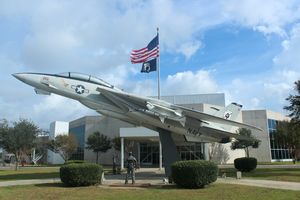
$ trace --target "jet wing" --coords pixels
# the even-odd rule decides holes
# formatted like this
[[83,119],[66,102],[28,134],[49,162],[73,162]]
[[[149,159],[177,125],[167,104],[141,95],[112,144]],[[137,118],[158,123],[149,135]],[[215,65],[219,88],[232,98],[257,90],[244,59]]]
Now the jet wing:
[[108,88],[106,88],[98,87],[96,90],[101,93],[105,96],[112,98],[113,97],[117,99],[121,99],[125,104],[131,104],[137,106],[141,109],[146,109],[148,110],[149,105],[153,105],[168,106],[172,105],[164,101],[147,97],[143,97],[139,96],[124,92],[125,91],[116,91],[112,89]]
[[184,107],[175,105],[172,106],[181,109],[184,116],[188,116],[192,118],[197,119],[201,121],[203,121],[207,123],[211,122],[220,124],[229,125],[242,128],[254,129],[257,130],[262,131],[262,129],[258,128],[258,127],[247,124],[234,121],[218,117],[208,114],[198,111]]
[[233,121],[218,117],[198,111],[184,107],[176,105],[174,105],[164,101],[152,98],[147,97],[143,97],[131,94],[121,91],[116,91],[110,88],[106,88],[98,87],[97,91],[101,93],[105,96],[111,98],[118,99],[118,101],[132,109],[142,109],[152,111],[154,111],[159,114],[163,117],[170,115],[169,114],[173,115],[171,117],[174,119],[182,120],[183,117],[187,117],[192,118],[201,122],[210,123],[215,123],[234,126],[236,127],[252,129],[262,131],[261,129],[254,126],[234,121]]

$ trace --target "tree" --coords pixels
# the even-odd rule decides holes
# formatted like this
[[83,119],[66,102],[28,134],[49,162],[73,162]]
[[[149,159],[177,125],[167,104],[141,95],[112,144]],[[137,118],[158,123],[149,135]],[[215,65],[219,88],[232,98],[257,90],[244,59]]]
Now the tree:
[[276,128],[275,139],[277,142],[283,144],[281,145],[286,147],[284,148],[287,148],[292,156],[294,164],[296,163],[298,156],[300,152],[300,126],[298,121],[292,120],[290,121],[282,121],[278,123]]
[[290,111],[289,117],[292,117],[291,121],[283,121],[278,123],[275,138],[276,140],[287,148],[291,154],[293,158],[293,162],[296,163],[298,155],[300,152],[300,80],[299,80],[294,83],[295,84],[295,88],[294,88],[297,94],[294,95],[290,94],[288,98],[286,98],[290,105],[284,107],[285,110]]
[[67,161],[76,150],[78,145],[76,139],[72,134],[67,134],[69,135],[59,135],[55,137],[55,139],[50,141],[49,144],[49,148],[56,153],[60,154],[65,161]]
[[15,155],[16,161],[15,166],[15,170],[19,169],[18,168],[18,165],[20,161],[22,156],[26,156],[25,155],[30,153],[35,144],[35,140],[39,131],[39,128],[32,122],[28,120],[24,119],[20,119],[19,121],[13,122],[13,126],[11,127],[9,126],[7,121],[5,120],[4,119],[0,125],[0,143],[1,145],[7,152],[12,153]]
[[285,106],[284,109],[291,112],[289,115],[293,120],[300,121],[300,80],[299,80],[295,82],[295,88],[294,88],[298,94],[294,95],[291,95],[291,93],[287,99],[286,97],[287,102],[288,100],[290,104],[289,106]]
[[[126,153],[132,152],[133,150],[134,145],[134,141],[130,140],[124,140],[124,149]],[[121,151],[121,138],[119,137],[114,137],[112,141],[114,149],[118,151]]]
[[96,163],[98,164],[99,153],[101,152],[105,153],[109,149],[112,147],[111,140],[111,139],[97,131],[98,132],[95,132],[87,138],[87,143],[86,141],[87,146],[86,149],[93,150],[96,154]]
[[256,148],[258,148],[260,143],[260,140],[258,140],[252,136],[252,133],[250,129],[243,128],[239,128],[237,132],[239,135],[244,136],[251,139],[243,140],[244,139],[237,140],[233,142],[232,141],[231,148],[232,150],[239,149],[244,149],[246,154],[246,157],[249,157],[249,147]]
[[216,162],[218,164],[225,164],[229,159],[229,155],[228,151],[222,144],[218,143],[210,143],[209,151],[208,152],[209,156],[209,160],[212,161]]
[[116,137],[112,139],[112,144],[115,150],[117,151],[121,151],[121,138],[120,137]]

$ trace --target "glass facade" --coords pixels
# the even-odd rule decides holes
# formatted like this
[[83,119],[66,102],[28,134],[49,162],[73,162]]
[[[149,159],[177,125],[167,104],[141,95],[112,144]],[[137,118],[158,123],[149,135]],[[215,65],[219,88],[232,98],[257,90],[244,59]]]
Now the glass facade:
[[[140,143],[140,161],[141,165],[159,165],[159,147],[158,143]],[[181,160],[203,160],[204,158],[204,144],[202,143],[191,143],[193,144],[177,146],[177,149],[179,154],[181,158]]]
[[140,161],[141,165],[159,165],[159,147],[158,143],[140,143]]
[[74,136],[76,139],[78,143],[77,151],[71,156],[70,160],[84,160],[84,147],[85,143],[84,139],[85,135],[85,125],[81,125],[81,126],[74,127],[69,129],[70,134]]
[[177,149],[180,155],[182,161],[183,160],[203,160],[204,158],[204,143],[194,143],[190,145],[178,146],[177,145]]
[[268,120],[268,130],[270,138],[270,143],[272,160],[279,160],[288,159],[292,159],[292,158],[288,150],[287,148],[286,150],[284,143],[279,143],[279,142],[275,140],[276,128],[278,121],[277,120],[269,119]]

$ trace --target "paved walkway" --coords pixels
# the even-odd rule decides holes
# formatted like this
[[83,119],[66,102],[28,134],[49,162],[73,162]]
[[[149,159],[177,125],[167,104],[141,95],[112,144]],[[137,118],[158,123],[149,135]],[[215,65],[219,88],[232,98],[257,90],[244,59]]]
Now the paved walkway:
[[[294,182],[273,181],[267,180],[246,179],[244,178],[240,179],[230,178],[218,178],[217,183],[228,184],[235,184],[252,186],[270,188],[278,189],[293,190],[300,191],[300,183]],[[136,186],[141,187],[158,186],[158,187],[162,185],[167,184],[164,180],[164,172],[157,169],[149,168],[144,168],[137,171],[136,176]],[[49,183],[55,183],[60,182],[60,178],[54,179],[44,179],[24,180],[8,181],[4,181],[0,182],[0,187],[22,185],[27,185]],[[120,175],[106,175],[103,184],[104,187],[130,187],[135,186],[130,184],[126,185],[124,183],[125,177],[124,173]]]
[[267,188],[282,189],[287,190],[291,190],[300,191],[300,183],[296,182],[291,182],[277,181],[265,180],[247,179],[241,178],[243,179],[225,178],[218,178],[217,183],[232,184],[244,185],[251,186],[262,187]]
[[12,186],[23,185],[30,185],[37,184],[50,183],[54,183],[61,182],[60,178],[55,178],[57,179],[39,179],[23,180],[8,181],[4,181],[0,182],[0,187]]
[[[257,165],[257,167],[255,167],[259,169],[272,168],[281,168],[288,169],[286,168],[296,169],[300,168],[300,164],[292,165],[293,164],[289,165],[277,165],[273,164],[275,165]],[[218,165],[218,167],[222,169],[223,168],[233,168],[233,169],[235,168],[233,164],[227,164],[225,165]]]

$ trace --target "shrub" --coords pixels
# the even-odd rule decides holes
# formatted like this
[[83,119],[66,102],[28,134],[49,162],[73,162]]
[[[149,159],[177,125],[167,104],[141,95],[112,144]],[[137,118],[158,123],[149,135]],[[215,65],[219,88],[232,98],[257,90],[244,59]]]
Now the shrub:
[[101,181],[103,169],[100,165],[92,163],[70,163],[72,164],[63,165],[60,169],[60,176],[61,180],[65,185],[74,187],[79,186],[85,186],[97,184],[101,184]]
[[180,187],[187,188],[203,188],[204,186],[216,181],[217,180],[218,168],[216,164],[212,162],[208,161],[200,160],[191,160],[187,161],[178,161],[172,164],[172,178],[176,184]]
[[81,163],[87,163],[83,160],[69,160],[64,163],[65,164],[69,164],[76,163],[80,164]]
[[245,157],[241,158],[238,158],[234,160],[234,165],[237,170],[243,172],[248,172],[253,170],[256,169],[257,163],[257,159],[252,157]]

